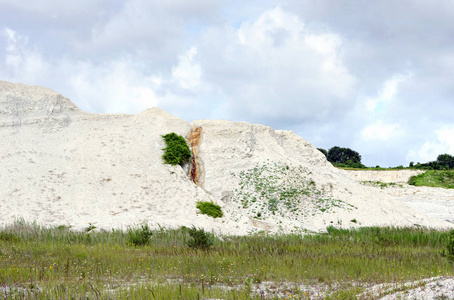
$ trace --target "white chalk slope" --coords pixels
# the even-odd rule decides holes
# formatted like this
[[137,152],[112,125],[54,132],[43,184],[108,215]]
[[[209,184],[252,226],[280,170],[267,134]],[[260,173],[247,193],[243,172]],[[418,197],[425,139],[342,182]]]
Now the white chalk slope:
[[[245,234],[259,230],[287,232],[304,229],[318,231],[332,225],[347,227],[375,225],[451,227],[450,223],[420,214],[392,197],[373,188],[362,186],[345,172],[332,167],[320,152],[304,139],[289,131],[276,131],[269,127],[242,122],[203,120],[190,123],[172,116],[156,107],[135,115],[92,114],[81,111],[70,100],[47,88],[0,82],[0,224],[9,224],[18,219],[49,225],[70,225],[80,230],[92,224],[100,228],[123,228],[143,222],[156,226],[172,227],[193,225],[224,234]],[[160,135],[174,132],[188,138],[194,127],[202,127],[202,135],[196,152],[199,169],[199,186],[193,183],[189,175],[189,166],[172,166],[164,164],[161,158],[165,144]],[[223,207],[224,217],[216,219],[197,213],[196,201],[213,201]],[[253,173],[256,178],[246,178]]]

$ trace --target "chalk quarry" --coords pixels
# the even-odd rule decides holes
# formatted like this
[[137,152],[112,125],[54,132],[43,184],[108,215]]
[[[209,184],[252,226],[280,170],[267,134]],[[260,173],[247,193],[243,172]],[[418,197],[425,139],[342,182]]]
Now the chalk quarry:
[[[97,114],[84,112],[67,98],[47,88],[0,81],[0,211],[0,224],[7,225],[19,220],[46,225],[68,225],[77,230],[81,230],[91,225],[104,229],[123,229],[145,222],[154,227],[196,226],[220,234],[246,234],[259,231],[273,232],[293,232],[324,231],[328,225],[343,227],[372,226],[425,226],[450,229],[454,225],[434,215],[430,216],[412,208],[399,199],[399,191],[391,192],[362,184],[345,171],[334,168],[316,148],[293,132],[276,130],[264,125],[216,120],[198,120],[190,123],[170,115],[159,108],[150,108],[137,115],[119,114]],[[186,138],[193,151],[194,161],[184,166],[163,164],[162,156],[165,143],[161,136],[173,132]],[[221,206],[225,216],[216,219],[199,213],[195,206],[198,201],[211,201]]]

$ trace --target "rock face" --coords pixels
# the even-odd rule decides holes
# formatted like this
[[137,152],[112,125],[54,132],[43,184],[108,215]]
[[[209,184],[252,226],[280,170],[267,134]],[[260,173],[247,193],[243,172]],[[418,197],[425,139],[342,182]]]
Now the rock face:
[[[81,111],[68,99],[46,88],[0,82],[0,183],[0,222],[8,225],[18,219],[50,225],[70,225],[77,229],[83,229],[91,223],[99,228],[123,228],[143,222],[166,227],[197,226],[219,233],[242,234],[260,230],[279,232],[310,230],[316,231],[323,230],[329,225],[342,226],[386,225],[407,226],[415,224],[449,228],[452,224],[420,214],[387,194],[360,184],[346,173],[331,166],[320,152],[308,142],[291,132],[274,130],[270,127],[241,122],[203,120],[190,123],[172,116],[158,108],[153,108],[136,115],[91,114]],[[172,131],[191,140],[195,161],[190,165],[174,166],[163,164],[162,156],[165,145],[161,136]],[[196,201],[212,201],[222,206],[225,216],[216,219],[197,213]],[[197,174],[195,181],[191,175],[195,165]]]
[[52,130],[59,126],[67,126],[71,120],[71,115],[81,112],[70,100],[55,92],[42,87],[33,86],[29,86],[21,84],[16,84],[0,81],[0,127],[11,127],[34,124],[46,129]]

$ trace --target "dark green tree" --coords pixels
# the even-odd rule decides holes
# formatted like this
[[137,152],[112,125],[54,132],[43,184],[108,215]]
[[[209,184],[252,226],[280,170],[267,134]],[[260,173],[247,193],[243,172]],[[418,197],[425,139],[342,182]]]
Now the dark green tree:
[[334,146],[328,150],[328,154],[327,157],[328,161],[329,161],[334,164],[339,164],[352,167],[357,167],[361,168],[364,167],[361,163],[361,155],[357,152],[349,148],[345,148],[337,146]]
[[437,162],[439,167],[445,169],[454,169],[454,156],[447,154],[439,154],[437,158]]

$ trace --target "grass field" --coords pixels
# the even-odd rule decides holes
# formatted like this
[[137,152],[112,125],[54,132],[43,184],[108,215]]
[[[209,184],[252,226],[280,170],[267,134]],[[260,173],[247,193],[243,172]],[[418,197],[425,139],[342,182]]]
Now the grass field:
[[[72,298],[77,299],[197,299],[257,299],[279,297],[283,299],[312,299],[318,296],[327,299],[354,299],[371,285],[382,283],[402,283],[437,276],[454,276],[454,268],[446,256],[448,233],[434,230],[401,228],[364,228],[353,230],[329,228],[327,233],[314,235],[279,235],[227,236],[217,237],[207,234],[213,244],[207,249],[197,248],[185,228],[174,230],[166,229],[152,230],[150,240],[143,246],[131,245],[131,234],[123,231],[97,231],[92,226],[84,232],[75,232],[64,226],[49,228],[18,222],[10,227],[2,228],[0,234],[0,294],[13,299],[27,298],[40,299]],[[129,232],[144,230],[142,226]]]

